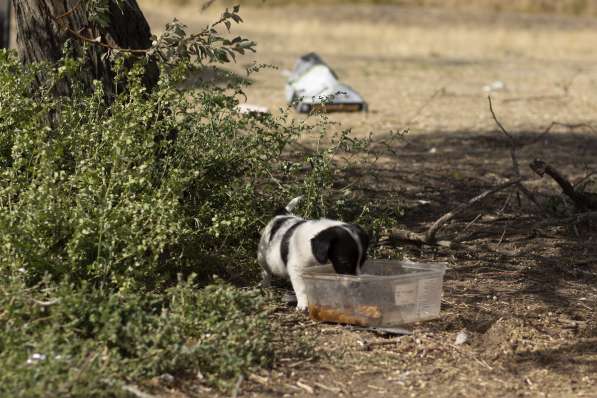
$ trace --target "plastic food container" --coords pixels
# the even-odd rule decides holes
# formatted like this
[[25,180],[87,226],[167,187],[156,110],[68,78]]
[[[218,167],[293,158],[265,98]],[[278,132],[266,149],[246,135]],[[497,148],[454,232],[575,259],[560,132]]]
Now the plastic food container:
[[437,318],[440,312],[443,278],[446,267],[442,262],[434,264],[392,260],[370,260],[364,264],[361,274],[357,276],[336,274],[331,265],[327,265],[308,268],[303,273],[308,301],[310,317],[316,320],[365,326],[396,326],[419,321]]

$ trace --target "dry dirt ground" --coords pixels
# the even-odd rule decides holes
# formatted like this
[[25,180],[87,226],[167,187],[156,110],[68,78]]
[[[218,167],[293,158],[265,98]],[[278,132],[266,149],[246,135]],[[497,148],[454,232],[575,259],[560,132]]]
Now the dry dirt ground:
[[[372,132],[379,138],[403,129],[411,131],[373,169],[352,171],[368,178],[366,194],[377,200],[395,201],[405,212],[396,215],[403,226],[422,232],[437,217],[478,193],[513,176],[508,143],[495,126],[488,109],[484,86],[498,80],[506,84],[503,90],[492,92],[496,112],[508,130],[528,144],[518,151],[522,174],[541,200],[559,203],[558,189],[551,180],[538,178],[526,165],[536,156],[549,162],[575,182],[597,168],[597,132],[589,128],[557,128],[536,142],[550,121],[597,124],[597,20],[553,16],[457,12],[446,10],[351,5],[241,9],[245,24],[234,30],[258,41],[258,55],[240,62],[256,61],[290,69],[299,55],[315,50],[351,85],[369,101],[370,111],[364,114],[332,114],[332,118],[362,137]],[[387,337],[314,322],[282,306],[274,310],[273,320],[287,330],[288,339],[278,343],[281,350],[274,370],[254,375],[239,383],[238,396],[372,396],[499,397],[506,396],[597,397],[597,234],[594,226],[546,225],[529,202],[504,191],[456,219],[441,234],[449,239],[459,235],[464,244],[458,249],[403,247],[403,253],[412,259],[448,261],[441,319],[415,325],[413,336]],[[247,91],[248,102],[276,109],[285,106],[283,94],[284,77],[279,70],[266,70],[256,75],[254,85]],[[214,19],[216,8],[200,13],[197,7],[180,9],[148,4],[143,7],[155,31],[175,15],[194,29]],[[299,336],[315,343],[317,358],[297,358],[287,346]],[[163,394],[174,396],[209,396],[215,393],[191,381]],[[455,345],[456,335],[464,329],[470,337],[466,344]]]

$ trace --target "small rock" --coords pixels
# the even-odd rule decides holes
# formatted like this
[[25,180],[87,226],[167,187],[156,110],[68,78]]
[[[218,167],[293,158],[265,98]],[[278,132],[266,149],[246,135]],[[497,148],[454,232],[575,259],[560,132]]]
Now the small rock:
[[175,380],[174,376],[168,373],[165,373],[159,376],[159,382],[164,385],[168,386],[173,384]]
[[467,342],[470,338],[470,337],[466,330],[464,329],[457,334],[454,344],[457,345],[461,345]]
[[499,80],[497,80],[487,85],[483,86],[483,91],[486,92],[500,91],[505,89],[505,87],[506,87],[504,82]]
[[362,351],[371,351],[371,346],[367,340],[358,340],[358,343],[361,348]]

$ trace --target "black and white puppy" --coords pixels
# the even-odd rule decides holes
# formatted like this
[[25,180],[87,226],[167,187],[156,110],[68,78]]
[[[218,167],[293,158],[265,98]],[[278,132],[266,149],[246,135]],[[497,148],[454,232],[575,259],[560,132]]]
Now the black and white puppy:
[[360,226],[330,219],[306,220],[291,213],[302,199],[299,197],[294,199],[271,220],[262,231],[261,238],[258,249],[258,262],[263,269],[263,285],[269,285],[272,275],[289,278],[297,298],[297,310],[305,310],[308,304],[305,289],[305,284],[301,274],[306,267],[321,265],[331,262],[336,273],[356,275],[360,272],[360,268],[365,261],[369,240],[368,235]]

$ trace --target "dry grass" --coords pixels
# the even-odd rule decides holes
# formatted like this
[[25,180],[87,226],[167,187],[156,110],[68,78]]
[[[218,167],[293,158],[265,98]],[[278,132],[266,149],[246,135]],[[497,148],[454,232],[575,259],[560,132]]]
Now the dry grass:
[[[347,0],[241,0],[215,0],[216,4],[228,5],[237,4],[266,7],[293,4],[297,5],[314,4],[323,5],[352,3],[357,4],[390,4],[408,6],[437,7],[482,10],[545,13],[558,13],[578,15],[595,15],[597,11],[597,0],[510,0],[506,1],[500,0]],[[202,5],[208,2],[207,0],[172,0],[170,4],[181,5]],[[158,0],[143,0],[143,2],[155,2]]]
[[[371,111],[368,115],[333,115],[334,119],[362,134],[407,128],[415,132],[446,131],[486,131],[495,127],[487,110],[486,94],[481,87],[495,80],[505,81],[507,90],[495,93],[499,115],[506,114],[508,127],[525,129],[544,126],[555,119],[563,121],[584,121],[596,118],[597,91],[595,65],[597,58],[593,48],[597,38],[595,23],[589,18],[552,17],[438,9],[403,8],[392,6],[345,5],[341,6],[291,6],[262,9],[249,6],[240,11],[246,23],[234,28],[234,34],[243,34],[259,43],[257,56],[242,58],[244,63],[254,60],[290,69],[299,55],[315,50],[336,69],[340,77],[364,95],[369,102]],[[144,9],[156,31],[173,17],[179,18],[193,29],[213,21],[222,9],[215,6],[205,12],[199,12],[196,7],[170,8],[148,6]],[[255,85],[248,89],[249,102],[261,104],[274,109],[284,105],[283,92],[285,78],[279,71],[268,70],[261,72]]]

